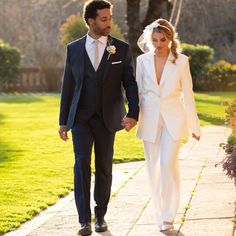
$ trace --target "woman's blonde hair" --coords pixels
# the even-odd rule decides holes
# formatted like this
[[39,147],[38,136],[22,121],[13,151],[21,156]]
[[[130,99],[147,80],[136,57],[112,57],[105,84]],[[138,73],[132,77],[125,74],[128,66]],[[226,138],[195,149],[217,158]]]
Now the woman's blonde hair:
[[174,57],[173,63],[175,63],[175,62],[178,57],[178,55],[181,51],[180,44],[180,40],[179,42],[178,36],[173,25],[168,21],[164,19],[161,18],[156,21],[156,22],[158,26],[155,28],[153,28],[153,33],[155,32],[159,32],[164,34],[166,38],[170,40],[171,42],[171,47],[170,49]]

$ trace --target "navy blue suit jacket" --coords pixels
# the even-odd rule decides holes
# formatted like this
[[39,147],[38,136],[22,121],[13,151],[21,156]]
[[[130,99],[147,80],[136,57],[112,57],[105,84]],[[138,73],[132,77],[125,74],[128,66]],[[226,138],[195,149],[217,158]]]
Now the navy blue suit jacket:
[[[116,53],[109,56],[107,51],[104,52],[107,59],[102,78],[103,83],[102,90],[102,113],[105,125],[109,131],[114,132],[122,129],[121,122],[122,118],[126,115],[121,86],[123,85],[128,103],[128,111],[127,116],[138,120],[139,109],[138,102],[139,104],[137,84],[134,75],[133,63],[129,45],[126,43],[113,37],[109,36],[109,42],[116,47]],[[84,75],[84,60],[86,36],[85,36],[67,45],[67,57],[64,71],[64,75],[61,94],[59,125],[66,125],[68,131],[72,128],[74,124],[79,100],[83,83]]]

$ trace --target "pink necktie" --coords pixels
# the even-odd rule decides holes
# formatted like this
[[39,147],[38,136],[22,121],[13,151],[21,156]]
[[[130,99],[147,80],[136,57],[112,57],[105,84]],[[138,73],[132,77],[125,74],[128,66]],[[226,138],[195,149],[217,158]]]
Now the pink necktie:
[[99,46],[98,48],[99,41],[97,40],[93,41],[95,42],[95,53],[94,62],[94,66],[95,72],[98,68],[99,64]]

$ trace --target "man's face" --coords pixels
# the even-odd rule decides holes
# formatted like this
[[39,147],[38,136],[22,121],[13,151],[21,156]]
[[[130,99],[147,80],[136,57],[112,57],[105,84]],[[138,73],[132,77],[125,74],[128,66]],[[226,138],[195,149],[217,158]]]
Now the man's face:
[[97,35],[101,36],[105,36],[109,35],[109,34],[111,30],[111,24],[112,16],[111,9],[105,8],[106,9],[97,10],[97,15],[95,19],[90,18],[89,21],[89,26],[92,31]]

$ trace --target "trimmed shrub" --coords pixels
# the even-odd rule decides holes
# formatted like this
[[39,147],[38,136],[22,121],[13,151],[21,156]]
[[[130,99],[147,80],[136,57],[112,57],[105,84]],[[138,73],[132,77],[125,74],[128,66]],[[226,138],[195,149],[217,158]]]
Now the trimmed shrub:
[[189,57],[190,65],[191,72],[193,80],[193,86],[194,90],[208,90],[207,85],[208,84],[205,78],[208,70],[209,65],[211,62],[213,58],[214,54],[214,50],[208,46],[204,45],[194,45],[183,43],[181,46],[183,50],[183,53]]
[[[83,36],[88,32],[88,28],[86,26],[82,16],[81,17],[79,13],[78,15],[72,15],[67,18],[65,23],[63,24],[62,25],[60,29],[61,35],[61,39],[60,39],[62,44],[65,45]],[[117,24],[113,21],[112,22],[112,30],[111,35],[120,39],[124,39],[124,37],[120,29]]]
[[21,53],[19,49],[15,47],[14,47],[0,39],[0,90],[3,90],[8,88],[10,84],[14,82],[17,78],[17,75],[20,67],[21,57]]
[[236,90],[236,64],[231,64],[223,60],[221,60],[209,66],[207,76],[210,83],[210,88],[211,86],[212,90],[225,91],[223,90],[231,91]]

